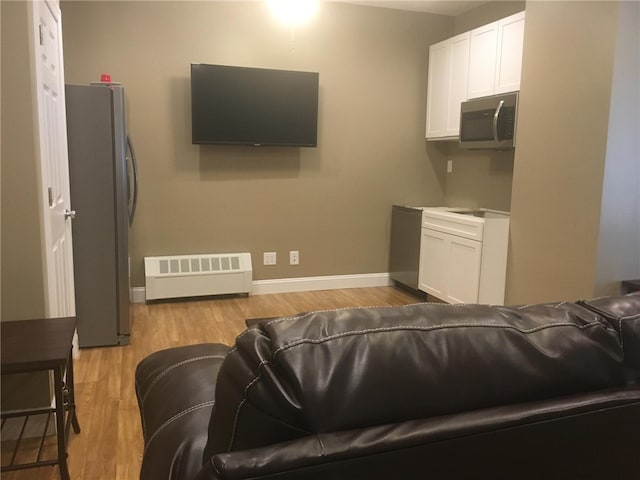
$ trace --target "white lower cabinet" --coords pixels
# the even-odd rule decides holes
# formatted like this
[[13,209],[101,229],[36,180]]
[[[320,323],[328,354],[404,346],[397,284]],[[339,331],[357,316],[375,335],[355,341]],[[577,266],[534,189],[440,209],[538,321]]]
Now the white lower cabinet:
[[420,257],[419,280],[419,289],[444,300],[447,289],[445,276],[446,274],[446,259],[448,255],[448,241],[450,236],[434,230],[422,228],[421,234]]
[[504,304],[504,294],[508,240],[509,217],[506,213],[487,210],[467,211],[461,213],[435,208],[423,210],[419,276],[419,289],[449,303],[471,303]]

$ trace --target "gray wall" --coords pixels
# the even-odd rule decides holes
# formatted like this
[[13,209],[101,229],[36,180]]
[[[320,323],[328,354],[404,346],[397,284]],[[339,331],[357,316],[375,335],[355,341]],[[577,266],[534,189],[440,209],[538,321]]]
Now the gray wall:
[[598,243],[600,232],[604,174],[607,149],[615,44],[617,36],[618,2],[528,2],[527,7],[518,132],[513,178],[511,235],[506,297],[509,303],[533,302],[593,296],[595,290]]
[[597,250],[595,295],[609,295],[618,291],[620,279],[640,278],[640,73],[640,2],[622,2],[619,7],[618,22],[611,97],[600,222],[600,233]]
[[[132,242],[134,285],[143,285],[142,256],[162,254],[246,250],[253,252],[256,279],[386,271],[389,213],[391,203],[469,205],[512,210],[507,303],[542,301],[591,295],[623,278],[640,276],[637,265],[623,270],[620,255],[609,261],[621,242],[632,253],[633,224],[619,237],[620,223],[606,212],[621,211],[610,177],[633,178],[634,156],[628,157],[629,167],[611,161],[625,140],[633,153],[634,141],[608,138],[608,127],[624,120],[624,88],[630,80],[616,79],[624,69],[614,68],[615,41],[618,36],[618,2],[528,2],[518,143],[513,160],[506,154],[472,154],[445,143],[423,141],[427,45],[522,9],[522,2],[491,2],[455,19],[349,5],[327,4],[312,25],[292,31],[274,23],[257,3],[201,2],[62,2],[67,81],[88,83],[105,70],[127,86],[130,130],[136,142],[142,173],[141,202]],[[192,61],[320,71],[320,141],[318,149],[255,149],[191,146],[190,141],[188,65]],[[276,249],[282,262],[289,248],[301,250],[301,266],[261,267],[261,252]],[[454,159],[454,174],[445,174],[446,158]],[[631,212],[624,220],[636,221]],[[553,113],[556,123],[546,120]]]
[[[101,72],[108,72],[127,89],[129,126],[139,161],[141,178],[139,208],[131,239],[133,285],[143,286],[143,257],[151,255],[251,251],[254,263],[254,279],[387,272],[390,213],[392,203],[437,205],[444,203],[444,151],[425,143],[424,134],[428,45],[452,35],[453,18],[336,3],[322,3],[318,16],[309,25],[292,30],[273,21],[263,2],[80,2],[62,2],[66,82],[83,83],[97,79]],[[319,133],[318,148],[256,148],[190,145],[190,62],[214,63],[320,72]],[[279,266],[262,267],[263,251],[277,251]],[[288,267],[288,250],[300,250],[300,266]]]

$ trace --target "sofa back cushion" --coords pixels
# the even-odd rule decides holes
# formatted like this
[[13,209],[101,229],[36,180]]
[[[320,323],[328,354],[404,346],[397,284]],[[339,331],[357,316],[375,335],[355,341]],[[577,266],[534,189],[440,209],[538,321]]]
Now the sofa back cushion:
[[315,312],[265,322],[243,333],[224,362],[219,375],[205,458],[217,453],[255,447],[320,433],[360,428],[563,395],[624,384],[621,345],[616,331],[596,313],[571,302],[510,308],[497,306],[421,304],[400,307],[360,308]]
[[627,377],[629,382],[640,383],[640,291],[626,295],[614,297],[603,297],[591,300],[584,300],[579,303],[604,317],[618,333],[623,350],[624,360]]

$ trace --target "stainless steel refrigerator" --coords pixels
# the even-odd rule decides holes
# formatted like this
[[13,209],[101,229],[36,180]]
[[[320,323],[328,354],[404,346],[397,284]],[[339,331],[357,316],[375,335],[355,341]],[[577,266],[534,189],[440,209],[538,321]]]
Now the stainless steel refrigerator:
[[88,85],[66,85],[66,103],[71,205],[76,215],[73,222],[73,240],[76,310],[79,345],[85,347],[129,344],[130,322],[129,228],[133,220],[137,190],[137,172],[133,151],[126,130],[124,89],[120,84],[101,83]]

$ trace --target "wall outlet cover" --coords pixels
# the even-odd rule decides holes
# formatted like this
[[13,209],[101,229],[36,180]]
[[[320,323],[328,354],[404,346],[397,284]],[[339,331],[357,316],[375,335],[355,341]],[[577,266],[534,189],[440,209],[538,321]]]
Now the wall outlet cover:
[[276,265],[277,261],[277,256],[276,252],[264,252],[263,257],[263,264],[266,265]]

